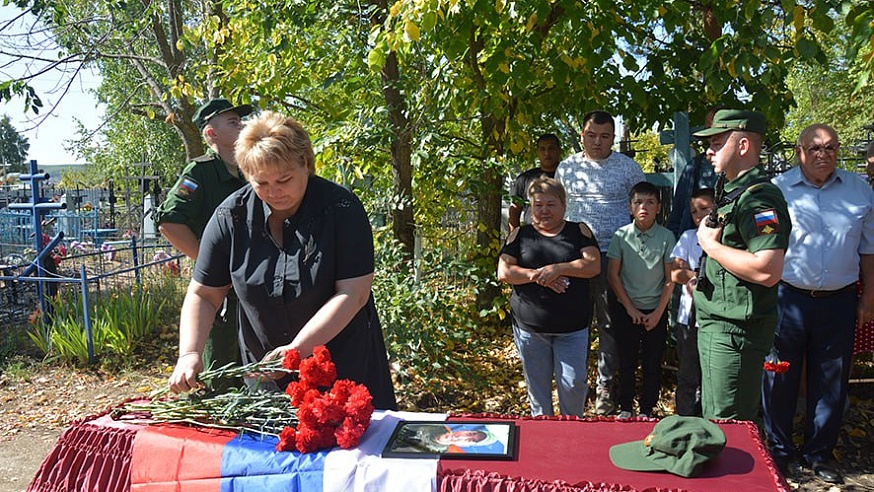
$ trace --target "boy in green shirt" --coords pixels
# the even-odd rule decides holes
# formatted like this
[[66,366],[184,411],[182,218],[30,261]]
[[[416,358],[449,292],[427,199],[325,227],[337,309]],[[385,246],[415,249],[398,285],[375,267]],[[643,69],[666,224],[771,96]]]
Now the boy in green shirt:
[[622,227],[614,233],[608,252],[608,282],[617,300],[611,307],[611,316],[619,349],[619,390],[620,418],[630,418],[633,414],[636,369],[640,358],[643,380],[642,393],[639,400],[639,416],[651,416],[658,401],[661,379],[661,366],[667,333],[667,307],[673,291],[671,276],[671,253],[676,242],[673,233],[655,222],[661,207],[659,191],[653,184],[641,180],[629,192],[629,211],[633,219],[632,223]]

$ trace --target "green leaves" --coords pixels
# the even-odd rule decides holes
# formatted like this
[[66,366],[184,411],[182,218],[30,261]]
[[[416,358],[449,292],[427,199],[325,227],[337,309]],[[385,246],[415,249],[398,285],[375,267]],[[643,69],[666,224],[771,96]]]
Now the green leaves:
[[869,1],[855,6],[848,11],[845,21],[851,30],[847,50],[847,59],[859,59],[865,68],[859,74],[855,92],[859,93],[868,84],[874,74],[874,6]]
[[804,61],[809,61],[815,59],[819,51],[819,47],[815,41],[807,38],[801,38],[796,45],[796,48],[798,52],[800,59]]
[[385,64],[389,49],[388,43],[384,40],[383,40],[368,52],[367,62],[370,69],[376,72],[380,71]]
[[0,119],[0,172],[6,173],[15,172],[27,172],[26,161],[30,145],[27,138],[22,136],[12,125],[9,115],[3,115]]
[[8,101],[15,97],[24,97],[25,112],[31,111],[35,114],[39,114],[39,110],[44,104],[34,89],[24,80],[6,80],[0,82],[0,101]]
[[[113,288],[99,296],[91,297],[91,326],[95,356],[109,355],[126,358],[151,341],[170,319],[178,317],[184,288],[181,284],[152,279],[143,287]],[[61,289],[60,297],[51,301],[53,313],[46,324],[40,315],[35,323],[28,328],[28,336],[48,358],[84,365],[89,362],[87,338],[84,322],[84,309],[78,292],[71,289]]]

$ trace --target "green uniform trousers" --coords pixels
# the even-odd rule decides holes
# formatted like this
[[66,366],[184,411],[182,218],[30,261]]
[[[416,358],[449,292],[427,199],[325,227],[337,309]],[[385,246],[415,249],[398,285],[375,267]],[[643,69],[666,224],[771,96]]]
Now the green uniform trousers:
[[[231,289],[226,298],[224,314],[221,307],[214,320],[212,329],[204,347],[202,358],[204,368],[218,368],[231,363],[241,365],[241,357],[237,322],[238,298]],[[242,380],[220,380],[214,389],[223,390],[242,386]]]
[[739,327],[734,323],[711,321],[698,330],[698,346],[702,375],[702,409],[704,418],[713,419],[733,419],[753,421],[757,420],[761,394],[764,360],[773,345],[775,326],[774,320],[766,319]]

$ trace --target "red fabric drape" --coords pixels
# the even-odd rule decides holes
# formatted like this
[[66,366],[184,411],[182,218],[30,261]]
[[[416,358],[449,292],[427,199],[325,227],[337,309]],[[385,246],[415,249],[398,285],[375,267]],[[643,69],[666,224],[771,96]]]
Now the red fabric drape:
[[[715,460],[709,463],[700,477],[689,479],[665,473],[631,472],[614,467],[609,459],[609,448],[614,444],[641,439],[651,431],[656,420],[639,418],[622,421],[613,418],[527,417],[478,414],[452,416],[450,420],[514,420],[517,426],[517,446],[515,459],[507,461],[443,459],[438,466],[437,490],[449,492],[517,492],[526,491],[549,492],[687,492],[696,491],[719,492],[790,492],[760,440],[756,427],[750,422],[718,421],[727,438],[727,447]],[[141,427],[115,422],[106,416],[78,421],[65,430],[30,484],[28,492],[128,492],[131,487],[132,468],[137,467],[136,473],[140,480],[147,471],[133,462],[135,439]],[[161,430],[156,433],[172,439],[175,431],[180,441],[195,439],[207,441],[206,445],[222,445],[229,438],[225,432],[208,433],[177,427],[169,431]],[[185,457],[189,471],[198,473],[197,479],[186,482],[205,484],[210,475],[207,464],[193,455]],[[178,464],[178,454],[169,452],[177,447],[170,445],[164,458]]]
[[[609,448],[615,444],[644,439],[658,420],[637,418],[625,420],[602,418],[503,416],[490,414],[452,415],[449,420],[478,420],[487,419],[514,420],[517,426],[517,446],[515,459],[508,461],[442,459],[438,469],[438,483],[448,482],[446,490],[459,491],[496,492],[519,490],[576,490],[572,486],[582,490],[669,492],[691,491],[726,492],[789,492],[788,487],[778,472],[753,423],[742,421],[717,421],[727,438],[727,446],[718,457],[706,465],[701,475],[694,478],[686,478],[666,473],[651,473],[627,471],[614,466],[609,457]],[[538,488],[518,488],[520,482],[539,483]],[[469,475],[470,470],[485,475]],[[459,488],[467,480],[469,488]]]
[[29,492],[125,492],[130,489],[131,452],[137,428],[128,426],[107,426],[95,416],[71,424],[60,436],[55,446],[44,460],[27,490]]

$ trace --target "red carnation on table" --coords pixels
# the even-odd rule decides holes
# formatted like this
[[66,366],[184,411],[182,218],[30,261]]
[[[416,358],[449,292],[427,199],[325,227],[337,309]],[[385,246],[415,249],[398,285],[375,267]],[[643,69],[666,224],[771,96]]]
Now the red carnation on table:
[[320,360],[314,356],[301,361],[300,366],[300,381],[312,387],[330,387],[336,379],[336,367],[330,359],[324,360]]
[[[291,399],[291,405],[297,408],[297,428],[287,427],[281,432],[279,441],[276,446],[277,451],[290,451],[295,450],[305,453],[337,446],[347,449],[357,446],[369,425],[374,408],[371,403],[373,399],[366,386],[347,380],[336,380],[336,368],[326,347],[320,346],[314,349],[313,356],[302,360],[296,350],[288,350],[283,359],[283,366],[289,369],[299,367],[299,381],[290,382],[286,389],[286,393]],[[323,393],[319,388],[327,388]]]
[[303,453],[311,452],[332,447],[336,444],[332,428],[326,427],[311,427],[303,425],[299,425],[297,429],[295,446],[297,450]]
[[279,438],[279,442],[277,445],[277,450],[282,449],[293,449],[296,439],[296,429],[292,427],[285,427],[281,432]]
[[367,425],[362,424],[356,419],[349,417],[347,417],[341,426],[336,429],[335,436],[337,443],[342,449],[348,449],[356,446],[367,429]]

